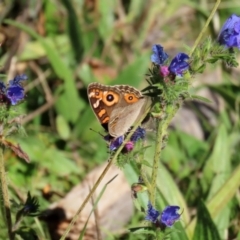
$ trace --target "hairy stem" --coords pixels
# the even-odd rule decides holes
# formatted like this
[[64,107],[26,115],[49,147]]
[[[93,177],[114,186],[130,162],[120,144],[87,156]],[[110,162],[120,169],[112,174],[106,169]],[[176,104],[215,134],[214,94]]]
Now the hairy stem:
[[154,156],[153,162],[153,166],[151,178],[150,200],[150,201],[153,206],[155,206],[156,193],[157,183],[157,177],[160,159],[162,147],[163,147],[163,139],[167,134],[167,130],[170,123],[172,119],[175,115],[179,107],[178,107],[171,105],[169,107],[168,105],[167,113],[166,117],[164,119],[158,120],[157,125],[156,142]]
[[3,150],[1,147],[0,149],[0,189],[1,197],[2,201],[0,201],[2,206],[1,206],[7,229],[8,229],[8,235],[10,240],[14,240],[14,234],[12,231],[12,222],[11,217],[10,206],[8,190],[7,182],[6,177],[5,167],[4,163]]
[[161,152],[162,147],[163,131],[163,125],[164,121],[158,120],[157,127],[156,140],[154,157],[153,162],[153,166],[151,180],[150,198],[150,202],[151,202],[154,207],[155,205],[156,185],[157,176],[159,164]]
[[[167,129],[172,119],[181,105],[179,102],[179,106],[173,107],[168,106],[170,111],[168,111],[167,116],[166,118],[160,121],[158,121],[156,139],[156,144],[153,162],[153,167],[151,179],[150,200],[153,206],[155,206],[156,192],[156,188],[157,176],[159,165],[160,158],[162,147],[163,139],[164,137],[167,133]],[[196,48],[199,44],[204,34],[218,7],[221,2],[221,0],[217,0],[211,13],[198,37],[195,42],[193,46],[189,55],[190,56],[192,55]]]

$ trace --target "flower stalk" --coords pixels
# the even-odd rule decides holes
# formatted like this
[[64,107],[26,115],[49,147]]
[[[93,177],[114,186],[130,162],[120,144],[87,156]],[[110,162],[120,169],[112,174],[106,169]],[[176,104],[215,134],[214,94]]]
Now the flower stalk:
[[156,141],[153,163],[153,168],[151,178],[150,198],[150,202],[151,202],[154,207],[155,205],[156,195],[157,181],[157,177],[160,159],[161,153],[161,151],[163,147],[163,140],[164,138],[167,134],[167,130],[169,125],[171,121],[175,115],[180,106],[181,105],[177,106],[168,106],[167,113],[166,117],[164,119],[158,120],[157,126]]
[[8,190],[6,175],[4,160],[3,154],[3,150],[4,149],[0,148],[0,179],[1,187],[0,185],[1,200],[3,201],[0,201],[2,205],[1,208],[2,208],[3,218],[5,219],[5,223],[8,231],[8,236],[10,240],[14,240],[14,234],[12,231],[12,222],[10,208],[10,204]]
[[[161,153],[163,146],[163,140],[165,135],[166,137],[168,127],[180,106],[181,106],[182,102],[183,101],[179,101],[178,104],[173,104],[175,105],[169,104],[167,106],[167,113],[166,117],[160,120],[158,120],[157,124],[156,143],[153,162],[153,167],[151,177],[150,201],[151,202],[153,206],[155,206],[157,182],[157,179],[159,164]],[[196,48],[199,44],[211,20],[219,5],[221,1],[222,0],[217,0],[215,5],[210,15],[198,37],[195,42],[193,47],[189,55],[190,56],[192,55]],[[183,70],[187,70],[187,65],[183,60],[188,59],[187,55],[183,53],[180,53],[177,57],[171,64],[175,74],[177,74],[179,70],[180,62],[182,66],[181,65],[180,71],[180,75]],[[155,51],[155,58],[152,57],[152,61],[153,59],[155,63],[159,65],[158,62],[163,65],[163,61],[159,61],[159,59],[162,60],[162,59],[166,60],[167,56],[166,54],[166,58],[161,58],[158,56],[162,56],[163,52],[163,48],[159,49],[161,50],[157,57],[156,52],[156,48],[157,50],[156,46],[153,50]],[[187,71],[182,75],[184,75],[185,79],[187,74],[187,79],[190,81],[191,77],[188,71]],[[176,62],[176,69],[174,68],[175,66],[173,63],[174,61]],[[182,62],[176,60],[179,58],[180,59],[182,58]],[[191,81],[188,82],[188,89],[189,88]]]

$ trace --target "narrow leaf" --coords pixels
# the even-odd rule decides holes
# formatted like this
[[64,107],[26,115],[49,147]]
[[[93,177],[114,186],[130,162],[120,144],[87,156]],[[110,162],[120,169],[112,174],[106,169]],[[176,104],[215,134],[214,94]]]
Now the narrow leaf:
[[191,95],[190,97],[195,100],[199,100],[206,103],[211,103],[213,102],[208,99],[204,97],[197,95]]
[[80,62],[83,56],[83,47],[82,38],[81,27],[78,21],[78,19],[71,1],[67,0],[61,0],[61,1],[65,7],[68,13],[68,30],[72,48],[73,48],[73,52],[75,56],[75,59],[77,63]]
[[208,211],[208,210],[202,201],[200,201],[199,204],[198,208],[197,223],[194,234],[193,239],[194,240],[221,240],[220,236],[216,227],[214,223],[211,218],[210,214]]
[[118,175],[116,175],[106,183],[100,193],[96,200],[90,213],[85,223],[84,228],[83,228],[79,237],[78,240],[82,240],[84,235],[85,234],[88,222],[92,214],[97,207],[99,201],[103,195],[107,187]]

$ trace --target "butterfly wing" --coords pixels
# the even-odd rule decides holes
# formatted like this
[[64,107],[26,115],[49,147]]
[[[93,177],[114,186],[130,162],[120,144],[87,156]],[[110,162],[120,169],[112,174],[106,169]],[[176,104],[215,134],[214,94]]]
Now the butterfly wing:
[[144,97],[141,92],[133,87],[126,85],[121,85],[109,86],[103,85],[99,83],[91,83],[88,87],[88,96],[90,104],[97,118],[102,125],[109,133],[113,137],[118,137],[124,135],[135,122],[140,118],[147,106],[151,105],[151,101],[149,97]]
[[138,121],[142,116],[142,115],[147,107],[151,105],[151,99],[147,97],[143,97],[136,102],[131,104],[128,104],[126,108],[126,106],[118,106],[113,109],[111,115],[110,120],[108,124],[108,130],[110,135],[114,137],[118,137],[125,134],[134,123]]
[[[112,111],[119,102],[121,97],[121,94],[119,90],[113,86],[107,86],[97,83],[90,83],[88,87],[88,96],[89,102],[94,113],[97,118],[106,131],[108,131],[108,125]],[[107,99],[109,98],[110,100]]]

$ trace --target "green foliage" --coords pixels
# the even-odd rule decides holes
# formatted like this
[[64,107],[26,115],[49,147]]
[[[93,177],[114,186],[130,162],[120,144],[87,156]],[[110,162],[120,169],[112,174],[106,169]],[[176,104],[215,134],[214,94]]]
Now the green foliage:
[[202,240],[206,239],[211,240],[219,240],[221,239],[218,231],[216,227],[216,226],[212,220],[210,215],[206,207],[202,201],[200,201],[199,204],[198,208],[197,223],[194,234],[193,240]]
[[[132,153],[119,155],[118,162],[125,174],[130,186],[138,181],[140,174],[145,180],[151,178],[155,147],[156,131],[155,125],[158,120],[166,120],[172,110],[178,111],[183,101],[193,101],[191,108],[197,116],[203,136],[199,138],[175,126],[163,132],[161,161],[158,168],[156,184],[156,206],[161,210],[167,205],[178,205],[183,210],[180,221],[175,223],[173,229],[161,239],[185,240],[189,239],[217,239],[221,238],[238,239],[240,230],[237,223],[239,208],[239,198],[237,194],[240,180],[239,156],[239,96],[238,69],[228,68],[237,66],[236,56],[239,56],[239,51],[231,51],[216,44],[215,39],[219,32],[215,28],[215,20],[211,23],[207,34],[212,38],[205,38],[190,57],[191,68],[188,72],[195,76],[189,85],[188,73],[173,82],[159,79],[159,66],[150,67],[150,51],[152,44],[159,43],[165,46],[172,59],[176,52],[189,50],[210,13],[211,6],[197,1],[174,1],[166,2],[157,0],[149,1],[117,1],[45,0],[40,2],[36,9],[36,1],[30,1],[27,6],[25,1],[11,1],[2,5],[3,32],[1,37],[0,62],[3,73],[11,75],[24,72],[28,77],[26,98],[23,104],[12,108],[0,107],[1,145],[4,149],[3,155],[5,162],[10,198],[22,206],[20,195],[25,200],[29,192],[38,199],[41,211],[61,198],[55,194],[48,200],[41,192],[49,184],[52,191],[64,195],[74,186],[80,182],[93,167],[106,161],[109,156],[107,144],[102,137],[89,129],[103,132],[102,127],[95,119],[87,100],[86,88],[89,83],[95,81],[107,84],[129,84],[143,90],[144,94],[155,97],[154,101],[158,103],[154,107],[152,115],[157,118],[148,128],[145,146],[140,141]],[[143,222],[145,212],[136,211],[128,226],[131,231],[123,236],[108,235],[115,239],[135,240],[163,234]],[[29,217],[23,219],[16,233],[23,239],[35,239],[36,235],[42,239],[50,239],[48,231],[43,224]],[[151,182],[144,183],[144,190],[133,200],[138,208],[145,211],[149,200],[149,186]],[[232,3],[231,8],[225,8],[225,2],[216,14],[222,23],[232,13],[240,14],[238,3]],[[7,231],[3,220],[4,216],[0,215],[0,239],[7,239]],[[220,64],[225,65],[218,76],[203,82]],[[211,100],[197,92],[199,88],[210,91],[215,95]],[[198,86],[189,93],[189,86],[198,82]],[[182,125],[188,125],[187,119],[183,119]],[[12,211],[12,219],[15,220],[16,212]],[[222,104],[216,106],[215,99]],[[26,135],[20,123],[24,124]],[[31,161],[28,165],[23,159]],[[201,111],[205,107],[209,112]],[[143,80],[145,75],[148,84]],[[15,208],[12,202],[11,210]]]

